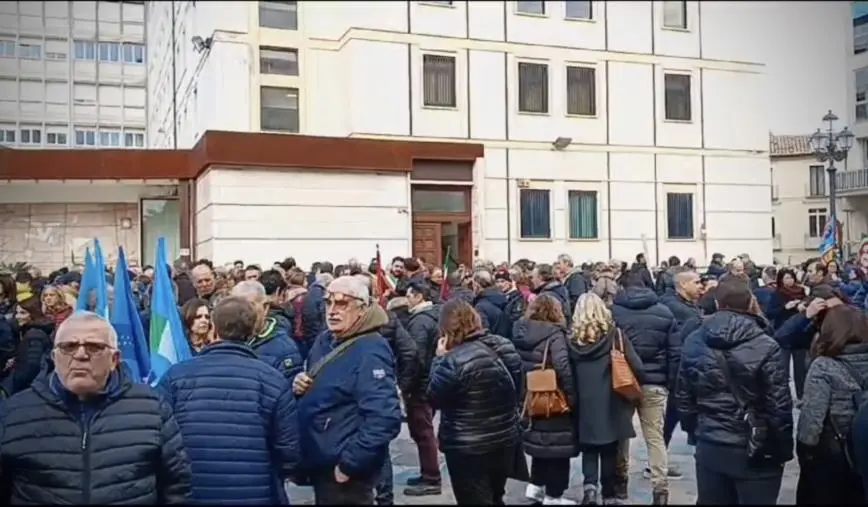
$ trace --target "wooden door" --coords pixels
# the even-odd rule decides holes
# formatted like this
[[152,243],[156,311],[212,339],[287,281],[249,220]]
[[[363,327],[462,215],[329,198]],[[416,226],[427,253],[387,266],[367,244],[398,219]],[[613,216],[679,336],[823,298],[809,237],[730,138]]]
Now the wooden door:
[[459,224],[458,228],[459,234],[459,249],[460,263],[463,263],[468,266],[472,265],[473,256],[472,239],[472,230],[470,222],[462,224]]
[[441,242],[441,224],[437,223],[420,223],[418,222],[413,224],[413,256],[417,258],[422,257],[430,264],[437,265],[442,265]]

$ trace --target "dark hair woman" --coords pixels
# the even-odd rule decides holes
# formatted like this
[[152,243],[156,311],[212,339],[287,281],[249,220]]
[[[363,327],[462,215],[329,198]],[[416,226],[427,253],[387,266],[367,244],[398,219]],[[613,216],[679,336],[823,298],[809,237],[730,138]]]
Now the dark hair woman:
[[505,338],[487,333],[483,328],[480,316],[471,305],[461,299],[455,299],[444,304],[440,318],[440,338],[432,365],[427,391],[427,397],[432,407],[441,411],[439,430],[440,450],[444,453],[457,505],[502,505],[506,482],[515,463],[517,446],[520,440],[518,425],[519,390],[523,384],[521,359],[511,342]]
[[530,304],[524,317],[514,324],[512,340],[522,360],[524,374],[543,368],[554,370],[558,387],[564,395],[569,409],[568,413],[546,418],[528,418],[523,435],[525,452],[532,457],[531,478],[526,490],[526,498],[538,502],[560,501],[569,484],[571,458],[578,456],[574,423],[572,417],[576,408],[576,395],[569,355],[568,334],[560,302],[551,295],[541,295]]
[[46,318],[42,311],[42,303],[38,297],[33,296],[19,302],[16,306],[15,315],[19,339],[16,349],[14,358],[8,361],[4,366],[4,373],[5,377],[2,383],[2,390],[9,396],[28,388],[39,373],[43,360],[52,348],[52,336],[54,329],[54,323]]
[[196,354],[213,341],[213,328],[209,305],[205,299],[195,298],[186,302],[180,310],[188,342],[192,351]]
[[[814,359],[809,368],[805,382],[803,402],[799,416],[797,434],[797,453],[801,470],[797,490],[797,504],[847,505],[863,503],[864,495],[861,479],[848,463],[841,444],[845,445],[858,407],[856,402],[861,396],[868,374],[868,318],[860,311],[842,304],[829,309],[811,349]],[[837,439],[839,435],[844,437],[844,441]]]
[[[778,271],[776,278],[776,286],[774,292],[769,299],[765,315],[775,330],[781,327],[789,319],[799,313],[799,305],[807,296],[805,287],[797,282],[797,273],[792,268],[783,268]],[[797,389],[797,394],[801,396],[803,383],[807,369],[807,350],[803,348],[782,348],[781,354],[783,369],[789,379],[791,368],[791,363]]]

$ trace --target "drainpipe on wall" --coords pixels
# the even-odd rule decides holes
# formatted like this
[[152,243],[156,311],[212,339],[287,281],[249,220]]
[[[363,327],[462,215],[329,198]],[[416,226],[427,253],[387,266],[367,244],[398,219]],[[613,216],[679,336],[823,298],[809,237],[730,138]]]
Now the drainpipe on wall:
[[177,99],[177,79],[176,56],[177,41],[176,28],[176,17],[175,0],[171,0],[170,4],[171,12],[171,46],[170,50],[171,56],[171,71],[172,99],[172,131],[173,149],[178,150]]

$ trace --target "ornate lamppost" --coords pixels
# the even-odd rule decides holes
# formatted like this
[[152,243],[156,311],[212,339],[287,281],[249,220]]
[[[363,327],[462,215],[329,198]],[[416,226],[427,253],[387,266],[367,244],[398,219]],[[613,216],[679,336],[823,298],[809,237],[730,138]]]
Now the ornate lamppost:
[[845,160],[849,151],[852,147],[855,136],[846,126],[839,132],[834,131],[834,122],[840,119],[830,110],[821,120],[827,122],[828,126],[825,131],[818,129],[810,138],[811,151],[817,160],[823,163],[828,163],[827,169],[829,184],[829,220],[837,230],[836,206],[837,192],[837,180],[836,176],[837,170],[835,163]]

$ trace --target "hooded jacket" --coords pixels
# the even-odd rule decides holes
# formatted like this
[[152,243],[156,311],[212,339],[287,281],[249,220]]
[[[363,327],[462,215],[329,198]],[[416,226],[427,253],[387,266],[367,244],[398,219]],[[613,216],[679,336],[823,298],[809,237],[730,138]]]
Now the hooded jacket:
[[560,302],[567,326],[569,328],[572,321],[572,307],[570,303],[570,296],[565,286],[557,281],[551,281],[539,287],[534,291],[538,296],[549,295],[555,298]]
[[435,353],[439,336],[439,321],[441,306],[426,302],[410,310],[408,316],[407,331],[415,343],[417,364],[416,377],[412,389],[406,392],[413,396],[424,396],[428,382],[432,363]]
[[673,389],[681,353],[681,347],[676,320],[672,313],[665,305],[661,304],[653,290],[645,287],[629,287],[622,292],[616,295],[611,310],[616,326],[622,330],[626,339],[629,339],[643,363],[646,383]]
[[590,286],[586,277],[583,273],[581,268],[573,268],[563,280],[563,284],[567,291],[570,304],[570,308],[575,308],[578,298],[589,290]]
[[512,332],[512,324],[508,316],[505,312],[507,305],[507,298],[496,286],[482,290],[474,299],[473,305],[481,317],[483,328],[488,329],[492,334],[496,334],[510,339]]

